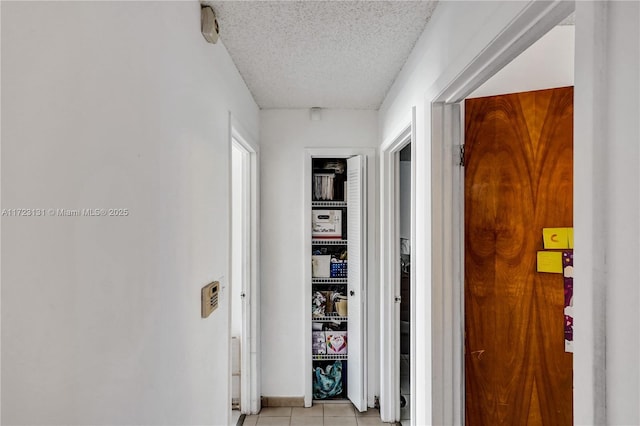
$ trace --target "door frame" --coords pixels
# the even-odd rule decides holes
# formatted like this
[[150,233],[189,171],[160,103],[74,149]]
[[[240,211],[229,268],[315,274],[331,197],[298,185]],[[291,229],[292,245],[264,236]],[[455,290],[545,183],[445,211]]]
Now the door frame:
[[[233,146],[238,145],[243,151],[243,172],[246,179],[242,189],[242,197],[248,204],[248,210],[242,214],[242,231],[244,244],[243,251],[243,256],[249,258],[245,269],[245,277],[242,290],[244,294],[242,306],[242,334],[240,344],[240,367],[241,371],[240,382],[241,393],[240,400],[241,414],[256,414],[261,410],[260,392],[260,329],[259,325],[260,311],[260,298],[259,269],[260,265],[259,250],[260,243],[259,239],[260,231],[259,227],[260,207],[259,149],[257,144],[236,118],[230,112],[229,117],[229,165],[233,164],[231,160]],[[228,243],[229,251],[229,277],[232,270],[232,234],[230,230]],[[230,166],[229,175],[229,208],[231,213],[232,171]],[[232,376],[229,368],[229,410],[231,410],[231,390]],[[231,326],[231,295],[229,301],[229,331]],[[231,333],[229,333],[229,359],[231,359]],[[232,216],[230,213],[229,221],[231,225]],[[230,287],[232,291],[237,291],[237,288]]]
[[[425,97],[425,121],[431,124],[431,195],[432,211],[431,232],[432,256],[431,260],[432,306],[431,323],[432,337],[432,371],[442,373],[432,376],[432,424],[464,424],[465,403],[464,398],[464,222],[464,170],[459,165],[459,146],[463,139],[464,117],[461,102],[471,93],[571,13],[576,6],[573,2],[555,1],[551,2],[530,2],[510,24],[477,56],[436,95]],[[574,368],[574,374],[583,374]]]
[[[380,353],[380,414],[382,422],[400,421],[400,358],[398,353],[400,345],[400,309],[394,298],[400,295],[400,277],[399,262],[400,256],[399,231],[399,171],[398,154],[406,145],[415,141],[416,131],[416,108],[413,106],[410,119],[394,137],[383,143],[380,149],[381,165],[381,192],[380,215],[381,254],[380,275],[381,279],[380,294],[380,334],[381,338]],[[415,274],[411,273],[410,278],[411,305],[410,352],[411,371],[415,371],[415,340],[416,336],[415,323]],[[415,150],[412,146],[411,155],[411,226],[410,245],[414,248],[415,234]],[[411,380],[411,418],[415,419],[415,380]]]

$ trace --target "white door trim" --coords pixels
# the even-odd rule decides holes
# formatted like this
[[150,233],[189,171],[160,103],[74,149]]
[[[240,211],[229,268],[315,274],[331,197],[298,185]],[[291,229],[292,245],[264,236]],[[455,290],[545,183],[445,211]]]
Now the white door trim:
[[432,296],[432,369],[441,373],[433,375],[432,386],[432,424],[464,425],[464,379],[463,350],[464,346],[463,249],[463,186],[462,171],[457,167],[456,146],[460,143],[463,120],[459,103],[483,83],[547,32],[573,11],[574,3],[569,1],[535,2],[529,3],[522,11],[496,38],[435,96],[427,94],[425,120],[432,123],[431,132],[432,269],[431,274]]
[[[229,164],[231,165],[231,150],[235,142],[245,151],[246,156],[243,162],[248,180],[242,189],[242,198],[247,201],[248,209],[243,216],[243,239],[245,243],[243,256],[247,257],[249,261],[245,268],[245,278],[243,288],[245,294],[242,311],[241,362],[241,398],[240,405],[242,414],[257,414],[260,410],[260,334],[259,322],[260,314],[260,296],[259,273],[260,262],[259,249],[260,244],[259,237],[260,200],[259,187],[259,152],[257,143],[253,140],[234,116],[230,113],[229,118]],[[229,248],[231,254],[231,234],[230,232]],[[229,186],[231,191],[231,169]],[[231,271],[231,262],[228,269]]]
[[[380,215],[381,230],[380,297],[380,361],[381,380],[380,385],[380,414],[382,422],[400,421],[400,358],[398,354],[400,342],[400,326],[399,307],[395,300],[395,296],[400,296],[399,263],[400,256],[399,237],[399,178],[398,155],[400,150],[415,139],[415,106],[412,110],[412,118],[395,137],[383,143],[380,150],[381,162],[381,192]],[[415,185],[414,160],[412,162],[411,185],[411,247],[414,243],[415,199]],[[411,326],[411,368],[414,369],[415,355],[414,345],[415,337],[415,321],[412,317]],[[414,294],[415,274],[411,274],[411,294]],[[415,411],[414,391],[412,388],[410,406]],[[415,297],[411,297],[411,312],[414,312]],[[412,160],[415,150],[412,148]],[[412,412],[412,420],[416,414]],[[415,386],[414,379],[411,386]]]

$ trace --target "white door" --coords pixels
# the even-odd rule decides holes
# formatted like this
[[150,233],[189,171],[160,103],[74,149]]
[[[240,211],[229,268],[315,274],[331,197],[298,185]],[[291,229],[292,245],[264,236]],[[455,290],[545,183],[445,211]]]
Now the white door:
[[347,212],[348,286],[348,340],[347,396],[359,411],[366,411],[366,359],[364,351],[366,344],[365,322],[366,282],[366,230],[363,224],[366,223],[366,156],[355,156],[347,159],[347,199],[348,205]]

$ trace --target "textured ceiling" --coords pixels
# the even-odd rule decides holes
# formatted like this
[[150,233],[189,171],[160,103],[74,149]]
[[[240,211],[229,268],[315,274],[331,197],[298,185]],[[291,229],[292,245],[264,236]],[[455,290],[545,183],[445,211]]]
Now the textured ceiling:
[[417,41],[436,6],[437,1],[207,1],[215,10],[220,28],[220,36],[260,108],[306,108],[314,106],[331,108],[377,109]]

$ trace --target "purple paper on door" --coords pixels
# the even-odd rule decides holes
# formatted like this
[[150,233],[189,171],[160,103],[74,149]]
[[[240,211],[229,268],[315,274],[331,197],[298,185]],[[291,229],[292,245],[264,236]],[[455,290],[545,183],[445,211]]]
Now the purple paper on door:
[[569,352],[573,353],[573,251],[564,251],[562,257],[563,265],[564,287],[564,324],[565,346],[565,352]]

